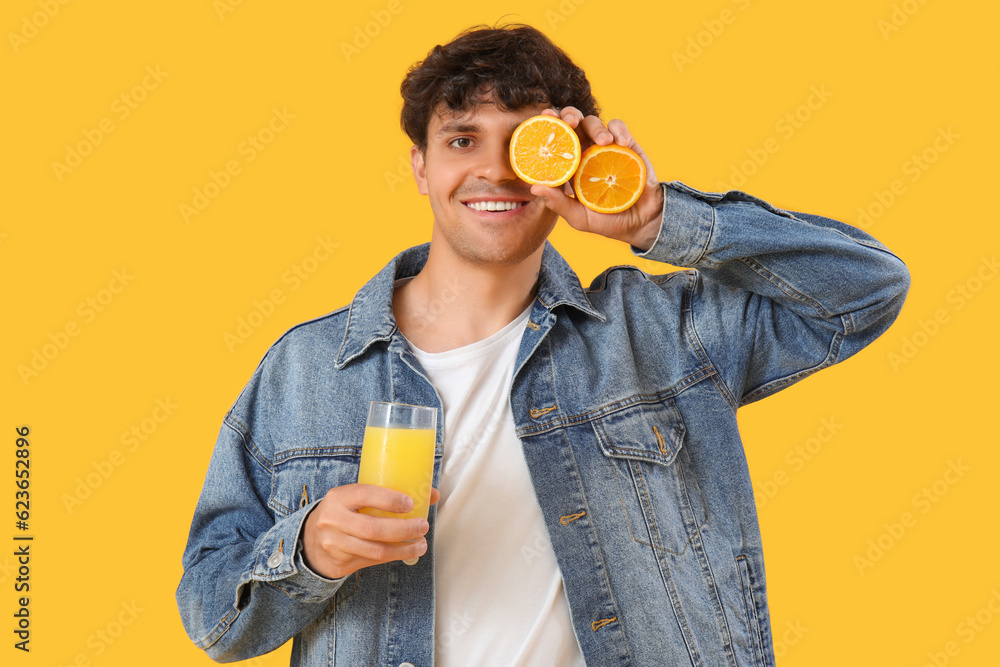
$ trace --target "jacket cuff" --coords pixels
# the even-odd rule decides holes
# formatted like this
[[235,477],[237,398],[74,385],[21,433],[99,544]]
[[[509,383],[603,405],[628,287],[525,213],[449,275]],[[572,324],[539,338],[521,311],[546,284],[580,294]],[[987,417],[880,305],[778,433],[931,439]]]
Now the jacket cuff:
[[346,578],[330,579],[316,573],[305,565],[301,543],[305,520],[310,511],[321,501],[317,500],[279,521],[258,540],[251,578],[258,581],[267,582],[294,598],[309,602],[319,602],[329,599],[337,590]]
[[664,205],[659,233],[652,247],[643,253],[633,246],[632,251],[636,256],[681,267],[694,267],[704,255],[711,237],[714,219],[714,209],[704,200],[712,197],[677,181],[669,183],[660,183],[664,197]]

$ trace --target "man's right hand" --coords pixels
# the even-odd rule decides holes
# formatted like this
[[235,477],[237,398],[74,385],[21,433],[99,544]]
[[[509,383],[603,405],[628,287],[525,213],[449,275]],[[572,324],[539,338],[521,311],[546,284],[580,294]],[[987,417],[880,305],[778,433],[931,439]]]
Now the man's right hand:
[[[426,519],[420,518],[405,519],[376,517],[360,513],[359,509],[367,507],[401,514],[412,510],[413,500],[406,494],[374,485],[351,484],[330,489],[308,515],[304,528],[304,560],[310,569],[327,578],[336,579],[350,574],[364,567],[397,560],[413,559],[425,554],[427,547],[425,536],[429,526]],[[435,504],[441,495],[436,489],[432,489],[430,501]]]

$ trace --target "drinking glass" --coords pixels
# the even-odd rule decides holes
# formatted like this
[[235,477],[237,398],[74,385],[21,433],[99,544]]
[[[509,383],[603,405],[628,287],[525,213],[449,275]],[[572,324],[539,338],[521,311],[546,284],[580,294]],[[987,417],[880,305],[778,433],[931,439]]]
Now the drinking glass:
[[[358,511],[374,516],[402,518],[427,517],[433,477],[437,408],[386,402],[371,402],[363,443],[359,470],[358,483],[377,485],[404,493],[413,499],[414,507],[410,512],[399,514],[371,508],[363,508]],[[403,561],[413,565],[418,559]]]

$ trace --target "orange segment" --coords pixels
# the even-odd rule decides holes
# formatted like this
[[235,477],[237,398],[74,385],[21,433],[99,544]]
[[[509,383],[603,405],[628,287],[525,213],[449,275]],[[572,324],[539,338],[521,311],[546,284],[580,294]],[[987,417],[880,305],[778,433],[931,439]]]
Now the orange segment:
[[645,184],[646,170],[643,160],[632,150],[615,144],[605,146],[593,145],[583,153],[580,166],[574,176],[573,186],[577,199],[590,209],[600,213],[617,213],[625,210],[634,204],[642,193]]
[[515,130],[510,141],[510,157],[511,165],[517,176],[528,183],[555,187],[568,181],[576,170],[581,158],[581,146],[577,133],[564,121],[551,115],[537,115],[524,121]]

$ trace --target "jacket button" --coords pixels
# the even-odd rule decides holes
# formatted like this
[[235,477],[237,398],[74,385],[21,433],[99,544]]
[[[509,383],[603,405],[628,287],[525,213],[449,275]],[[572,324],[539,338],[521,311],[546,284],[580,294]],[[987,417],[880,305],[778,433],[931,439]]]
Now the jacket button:
[[399,667],[414,667],[413,663],[405,662],[399,665]]
[[283,555],[281,552],[277,552],[272,554],[267,561],[268,568],[275,569],[282,563],[283,559]]

